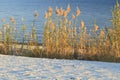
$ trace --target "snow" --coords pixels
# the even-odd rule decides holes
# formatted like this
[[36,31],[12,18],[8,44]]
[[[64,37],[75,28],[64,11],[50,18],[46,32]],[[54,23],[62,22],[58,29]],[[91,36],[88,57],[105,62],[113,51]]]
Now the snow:
[[90,61],[72,60],[66,60],[52,59],[38,58],[34,58],[24,57],[16,56],[0,55],[0,80],[119,80],[120,78],[120,63],[112,63],[102,62]]

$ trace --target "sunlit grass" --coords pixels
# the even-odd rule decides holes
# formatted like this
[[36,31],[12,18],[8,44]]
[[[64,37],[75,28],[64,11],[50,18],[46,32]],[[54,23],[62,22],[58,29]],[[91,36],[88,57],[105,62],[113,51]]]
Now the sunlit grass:
[[[90,60],[105,61],[109,61],[120,62],[120,42],[119,44],[120,38],[120,7],[118,1],[116,1],[116,5],[113,8],[112,13],[112,17],[111,21],[113,25],[112,26],[112,27],[100,29],[100,25],[99,27],[96,23],[93,24],[93,28],[89,30],[87,30],[87,26],[86,26],[84,21],[79,19],[81,13],[80,9],[76,6],[76,12],[72,13],[70,13],[71,11],[71,7],[73,6],[68,5],[66,9],[56,7],[55,11],[50,6],[48,9],[43,16],[44,16],[45,20],[43,28],[42,39],[42,43],[43,44],[39,45],[38,40],[39,37],[37,37],[36,30],[36,21],[38,17],[39,19],[39,15],[37,11],[35,11],[33,15],[34,17],[31,28],[31,32],[26,32],[27,28],[27,26],[24,22],[24,18],[21,19],[22,24],[21,26],[21,30],[17,30],[16,25],[16,20],[11,15],[10,19],[10,23],[6,23],[4,17],[1,21],[2,25],[0,32],[0,40],[1,40],[0,44],[0,48],[1,54],[7,54],[18,55],[36,57],[56,58],[73,59],[81,59]],[[19,32],[20,34],[21,32],[20,38],[22,39],[20,43],[18,39]]]

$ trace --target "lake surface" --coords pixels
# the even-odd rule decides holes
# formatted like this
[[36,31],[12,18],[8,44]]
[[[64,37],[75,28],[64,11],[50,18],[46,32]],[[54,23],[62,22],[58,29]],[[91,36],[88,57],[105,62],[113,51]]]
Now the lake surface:
[[92,27],[94,21],[96,21],[97,24],[102,28],[103,28],[110,25],[109,19],[111,19],[111,15],[112,7],[114,6],[115,2],[115,0],[0,0],[0,19],[5,18],[7,23],[8,21],[9,23],[9,17],[12,16],[17,20],[17,27],[20,28],[21,21],[20,21],[23,16],[25,18],[25,22],[27,25],[28,30],[31,29],[31,25],[34,17],[33,16],[34,11],[37,10],[39,14],[39,16],[36,23],[37,25],[37,33],[42,33],[42,29],[44,22],[44,14],[45,12],[48,8],[50,5],[54,10],[56,7],[56,6],[60,8],[60,7],[65,8],[66,8],[68,4],[70,4],[72,9],[71,9],[73,14],[74,13],[75,13],[76,6],[78,6],[79,7],[81,11],[81,15],[79,17],[80,19],[78,20],[84,20],[86,25],[88,29]]

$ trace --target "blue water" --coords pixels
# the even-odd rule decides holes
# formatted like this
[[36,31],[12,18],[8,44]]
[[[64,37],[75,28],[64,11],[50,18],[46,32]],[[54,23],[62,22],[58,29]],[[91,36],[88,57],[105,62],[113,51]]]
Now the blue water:
[[56,6],[60,8],[60,7],[65,8],[66,8],[68,4],[70,4],[72,9],[71,9],[73,14],[74,12],[75,14],[75,9],[77,5],[79,7],[81,11],[81,15],[79,16],[79,20],[84,20],[86,25],[89,30],[90,27],[91,29],[94,22],[95,20],[97,24],[98,25],[102,28],[106,27],[107,26],[111,25],[109,21],[110,18],[111,20],[111,15],[112,7],[114,6],[115,2],[115,0],[0,0],[0,19],[5,18],[7,23],[8,21],[9,23],[9,17],[12,16],[17,20],[17,26],[19,29],[21,22],[21,17],[24,17],[25,19],[25,23],[27,24],[27,28],[30,29],[31,29],[31,25],[34,17],[33,18],[33,13],[36,9],[39,13],[39,16],[36,23],[37,24],[37,28],[38,32],[37,30],[38,33],[42,32],[42,28],[44,23],[44,13],[50,5],[54,10],[56,7]]

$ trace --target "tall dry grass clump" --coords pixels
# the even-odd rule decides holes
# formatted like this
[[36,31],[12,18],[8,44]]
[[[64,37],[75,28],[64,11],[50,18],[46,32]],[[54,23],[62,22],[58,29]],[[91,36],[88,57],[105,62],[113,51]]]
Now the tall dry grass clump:
[[120,45],[119,47],[120,43],[120,3],[119,5],[118,0],[116,0],[116,4],[113,8],[112,13],[112,17],[111,21],[113,25],[112,29],[109,30],[109,38],[111,46],[111,53],[113,54],[120,59]]
[[[48,57],[55,58],[72,58],[73,52],[72,45],[74,44],[71,44],[70,36],[72,35],[71,32],[73,32],[73,30],[71,30],[71,26],[70,23],[71,21],[67,18],[69,13],[71,9],[70,5],[67,5],[69,6],[65,9],[60,8],[56,8],[55,12],[56,20],[52,19],[51,16],[53,16],[53,15],[46,17],[46,16],[51,12],[52,15],[52,12],[53,11],[49,11],[50,7],[48,8],[48,12],[46,13],[45,14],[46,21],[44,26],[43,35],[42,42],[43,40],[43,46],[45,47],[45,51],[46,51]],[[52,10],[52,8],[50,9]],[[75,29],[74,31],[75,32]]]
[[1,43],[2,41],[1,46],[3,43],[4,49],[3,50],[4,54],[12,54],[10,51],[14,50],[12,49],[16,47],[15,46],[13,43],[15,42],[16,34],[15,36],[16,32],[16,19],[15,21],[14,17],[11,16],[9,20],[11,21],[8,23],[4,23],[6,22],[2,20],[3,25],[2,26],[1,37],[2,35],[1,40],[2,40]]
[[[113,15],[112,21],[113,25],[114,26],[112,31],[108,28],[99,29],[101,28],[95,23],[93,25],[93,29],[92,29],[88,32],[86,25],[85,27],[85,22],[82,20],[78,23],[79,21],[79,16],[81,12],[79,8],[77,6],[76,11],[76,12],[70,14],[71,8],[70,4],[66,9],[58,8],[57,6],[55,12],[53,10],[51,7],[49,7],[51,11],[48,10],[45,14],[45,21],[42,40],[43,46],[44,46],[47,57],[54,58],[60,58],[79,59],[93,60],[108,61],[115,61],[117,62],[119,60],[118,55],[119,57],[119,53],[120,47],[118,46],[120,41],[119,34],[120,28],[117,26],[119,26],[120,18],[119,20],[120,15],[119,14],[120,12],[119,7],[119,3],[117,2],[113,9],[112,15]],[[68,19],[68,16],[71,16],[71,19]],[[54,14],[56,15],[52,15],[52,13],[56,13]],[[51,14],[49,17],[48,15],[51,13]],[[54,16],[55,18],[53,19],[52,17]]]

